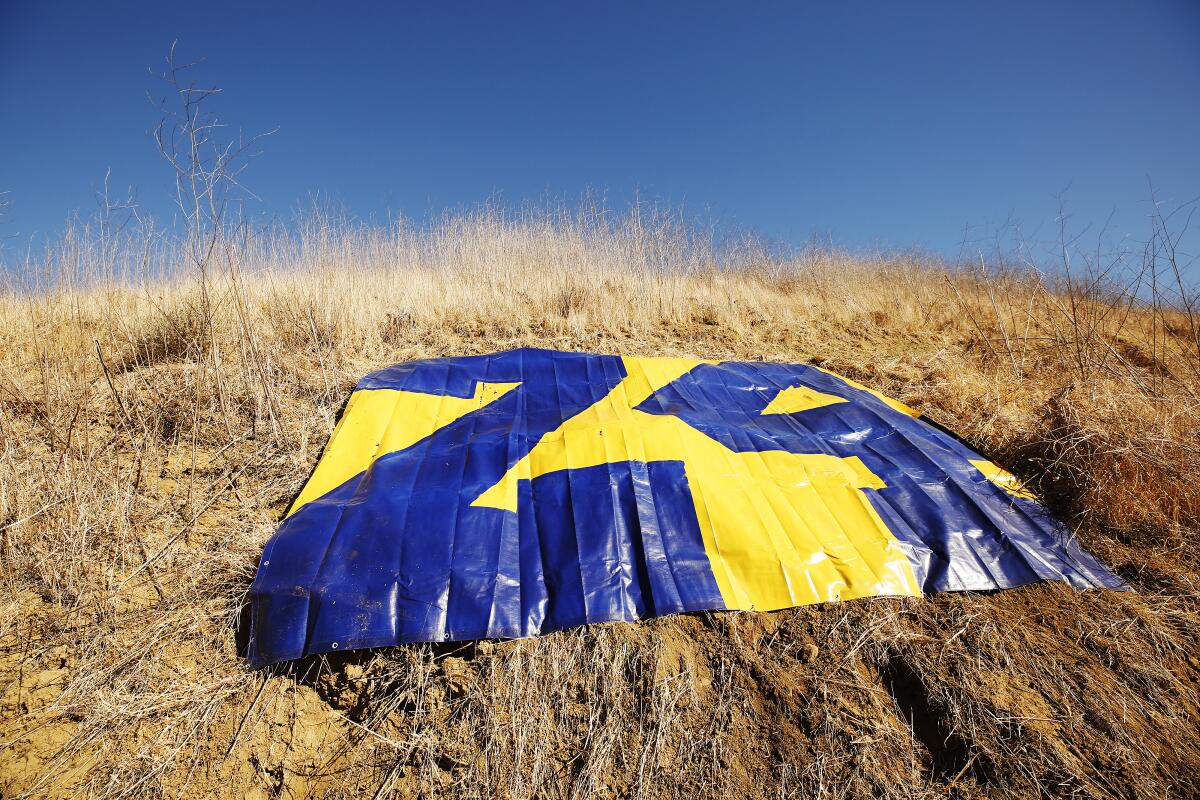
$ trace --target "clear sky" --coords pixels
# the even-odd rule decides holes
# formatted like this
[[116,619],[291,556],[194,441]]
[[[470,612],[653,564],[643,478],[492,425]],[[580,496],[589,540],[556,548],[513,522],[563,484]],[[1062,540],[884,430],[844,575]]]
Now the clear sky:
[[849,248],[918,246],[956,256],[965,226],[993,226],[1018,217],[1032,238],[1050,238],[1061,192],[1078,228],[1112,216],[1116,234],[1144,239],[1151,180],[1162,200],[1181,201],[1200,195],[1200,4],[1192,0],[1054,2],[582,3],[26,2],[0,0],[0,189],[9,191],[10,210],[0,232],[19,241],[56,232],[72,209],[90,212],[107,168],[115,188],[136,185],[143,207],[165,216],[171,177],[148,136],[158,115],[146,96],[174,38],[182,58],[207,57],[196,77],[225,88],[217,107],[224,118],[250,132],[279,127],[245,177],[262,200],[258,212],[284,215],[315,191],[364,218],[399,212],[415,216],[498,198],[513,203],[540,197],[576,198],[590,186],[619,208],[638,194],[796,244],[818,232]]

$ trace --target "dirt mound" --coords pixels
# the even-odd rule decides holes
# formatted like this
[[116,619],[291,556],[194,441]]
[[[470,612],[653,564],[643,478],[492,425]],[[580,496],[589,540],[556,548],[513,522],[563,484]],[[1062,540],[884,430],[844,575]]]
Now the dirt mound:
[[[155,718],[170,710],[170,692],[118,737],[89,727],[87,718],[57,706],[78,665],[62,648],[45,659],[16,659],[6,647],[6,673],[21,672],[2,699],[4,716],[25,726],[6,730],[5,793],[57,794],[70,785],[119,794],[140,787],[164,794],[233,794],[253,797],[359,796],[380,790],[410,797],[447,789],[464,795],[747,796],[941,797],[1044,793],[1054,796],[1194,796],[1200,792],[1200,750],[1194,732],[1200,688],[1196,618],[1148,598],[1111,592],[1080,592],[1049,584],[987,596],[945,596],[923,601],[874,600],[764,614],[728,613],[685,615],[641,625],[614,624],[522,641],[410,647],[321,658],[241,679],[219,704],[207,699],[181,722],[204,734],[184,741],[185,731],[156,731]],[[96,758],[128,758],[140,752],[148,782],[116,774],[117,785],[95,784]],[[175,648],[161,658],[181,671],[201,668]]]
[[[1196,497],[1199,360],[1168,310],[1093,316],[1091,325],[1072,326],[1067,309],[1103,308],[1100,297],[1069,304],[1031,275],[985,281],[905,261],[868,262],[824,254],[787,262],[756,259],[722,273],[688,260],[650,269],[633,233],[488,227],[467,221],[426,240],[373,243],[350,231],[343,242],[297,249],[300,271],[186,284],[0,297],[0,575],[7,590],[0,622],[0,796],[489,797],[1071,797],[1152,798],[1200,796],[1200,500]],[[1078,591],[1051,583],[1000,593],[857,601],[777,612],[695,614],[562,632],[534,640],[400,647],[322,657],[254,673],[244,665],[244,598],[264,543],[309,472],[355,379],[371,369],[411,358],[489,351],[523,345],[650,355],[819,362],[921,408],[1035,487],[1134,592]],[[353,273],[336,267],[349,252],[362,261]],[[261,251],[284,259],[286,241]],[[592,266],[564,272],[565,259]]]

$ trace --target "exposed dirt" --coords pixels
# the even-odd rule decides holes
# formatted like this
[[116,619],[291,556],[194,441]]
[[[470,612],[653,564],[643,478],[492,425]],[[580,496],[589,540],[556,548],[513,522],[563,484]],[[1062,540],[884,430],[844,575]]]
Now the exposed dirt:
[[[639,625],[616,624],[553,635],[542,640],[411,647],[322,658],[254,676],[204,721],[205,736],[179,753],[147,791],[273,797],[352,796],[381,788],[410,797],[449,787],[468,795],[548,793],[617,796],[652,789],[676,796],[801,796],[815,788],[832,796],[997,796],[1041,791],[1051,796],[1188,797],[1200,794],[1200,747],[1195,736],[1200,679],[1195,621],[1156,597],[1041,585],[992,595],[941,596],[924,600],[872,600],[765,614],[727,613],[686,615]],[[110,751],[158,744],[156,759],[171,757],[170,736],[138,725],[130,741],[96,740],[64,760],[63,749],[78,732],[74,719],[53,713],[73,667],[67,648],[57,648],[33,662],[6,648],[5,674],[18,673],[0,701],[5,719],[25,721],[25,735],[14,740],[8,728],[0,778],[8,797],[23,789],[54,795],[88,773],[90,762]],[[181,654],[168,660],[181,674],[204,667]],[[1146,631],[1153,631],[1162,649],[1150,647]]]

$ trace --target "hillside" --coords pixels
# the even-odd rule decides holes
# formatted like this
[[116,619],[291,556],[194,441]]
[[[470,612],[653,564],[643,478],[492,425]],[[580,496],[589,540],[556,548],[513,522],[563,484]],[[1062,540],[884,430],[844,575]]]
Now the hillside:
[[[1053,283],[1021,268],[954,271],[925,258],[810,252],[784,257],[752,245],[722,248],[667,219],[481,213],[416,227],[366,228],[315,217],[296,235],[238,230],[198,246],[83,231],[23,271],[33,285],[0,293],[0,574],[0,797],[511,797],[1192,797],[1200,795],[1200,413],[1200,347],[1195,318],[1150,292],[1122,296],[1097,267]],[[1134,591],[1123,593],[1044,584],[999,593],[863,600],[770,613],[702,613],[559,632],[539,639],[414,646],[352,652],[252,672],[244,663],[244,599],[264,543],[310,472],[354,383],[367,371],[417,357],[485,353],[524,345],[617,354],[819,363],[912,405],[1024,479]]]

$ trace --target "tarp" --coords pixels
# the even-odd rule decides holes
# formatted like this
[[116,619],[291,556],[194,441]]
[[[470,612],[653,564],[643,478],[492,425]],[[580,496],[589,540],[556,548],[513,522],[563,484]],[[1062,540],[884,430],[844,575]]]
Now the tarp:
[[730,609],[765,610],[870,596],[1006,588],[1050,578],[1082,587],[1124,588],[1122,582],[1080,546],[1012,475],[897,401],[815,366],[624,357],[520,348],[490,355],[413,361],[367,375],[353,392],[323,456],[264,552],[251,592],[250,662],[263,665],[316,653],[410,642],[529,636],[589,623],[638,620],[683,611]]

